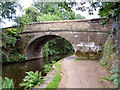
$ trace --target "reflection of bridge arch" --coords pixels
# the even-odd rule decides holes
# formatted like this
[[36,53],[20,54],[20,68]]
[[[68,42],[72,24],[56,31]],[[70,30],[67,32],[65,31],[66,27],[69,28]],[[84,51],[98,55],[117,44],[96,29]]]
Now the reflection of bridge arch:
[[[57,37],[61,37],[62,36],[54,35],[46,35],[38,37],[32,41],[26,46],[25,51],[26,56],[27,54],[27,59],[32,59],[39,58],[43,57],[43,50],[44,46],[48,41],[53,39]],[[71,42],[70,42],[67,40],[71,45],[72,45]],[[64,38],[66,40],[63,36],[62,38]]]

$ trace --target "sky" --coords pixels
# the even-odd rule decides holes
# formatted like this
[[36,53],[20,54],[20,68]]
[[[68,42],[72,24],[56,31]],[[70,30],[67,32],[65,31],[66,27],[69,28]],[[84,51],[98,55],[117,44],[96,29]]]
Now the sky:
[[[80,11],[76,11],[74,8],[73,10],[76,14],[80,14],[86,18],[87,19],[99,18],[98,13],[98,11],[94,12],[94,15],[89,15],[87,11],[84,12]],[[32,0],[19,0],[19,2],[22,6],[24,10],[26,8],[30,6],[31,6],[32,2]],[[4,19],[6,20],[2,20],[6,23],[2,23],[0,27],[4,28],[5,27],[9,27],[15,25],[15,22],[11,21],[7,20],[9,19]],[[21,16],[22,15],[22,11],[21,13],[18,9],[16,12],[16,16]]]

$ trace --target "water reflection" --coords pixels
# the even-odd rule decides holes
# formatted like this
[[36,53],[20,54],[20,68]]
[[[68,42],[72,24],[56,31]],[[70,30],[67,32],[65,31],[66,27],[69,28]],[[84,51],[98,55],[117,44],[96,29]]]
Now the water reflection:
[[25,63],[19,63],[13,64],[3,65],[2,68],[2,76],[4,77],[8,77],[13,79],[16,85],[17,87],[19,83],[23,81],[22,80],[25,76],[26,73],[24,72],[33,71],[35,72],[36,70],[41,71],[43,71],[43,59],[38,59],[38,60],[23,62]]

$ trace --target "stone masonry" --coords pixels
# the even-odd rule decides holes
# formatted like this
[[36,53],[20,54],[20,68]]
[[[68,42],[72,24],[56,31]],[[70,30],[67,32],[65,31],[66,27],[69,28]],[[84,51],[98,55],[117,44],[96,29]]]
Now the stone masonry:
[[[112,28],[112,23],[110,22],[103,26],[101,25],[104,20],[105,19],[102,18],[98,19],[76,20],[58,21],[45,22],[35,23],[31,23],[26,25],[22,34],[21,32],[23,39],[22,38],[23,52],[24,53],[27,55],[27,59],[32,59],[39,58],[43,57],[43,48],[46,43],[50,40],[57,37],[62,37],[70,42],[74,48],[75,52],[78,50],[81,51],[87,51],[91,50],[97,52],[103,49],[103,46],[107,38],[107,34]],[[85,48],[82,47],[84,46]]]

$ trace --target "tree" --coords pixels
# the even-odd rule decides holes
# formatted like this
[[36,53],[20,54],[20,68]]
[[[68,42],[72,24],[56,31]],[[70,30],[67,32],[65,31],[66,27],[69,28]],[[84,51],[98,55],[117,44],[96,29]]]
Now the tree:
[[49,13],[47,14],[40,14],[42,15],[37,17],[37,21],[40,21],[38,22],[43,21],[49,21],[62,20],[62,18],[58,16],[55,14],[56,15],[52,15]]
[[120,45],[119,47],[120,43],[119,40],[120,42],[120,2],[102,2],[100,3],[91,3],[91,5],[94,9],[95,8],[99,7],[100,9],[99,10],[99,14],[101,17],[105,17],[106,19],[103,24],[107,24],[105,23],[109,22],[110,18],[111,19],[113,20],[113,26],[111,31],[112,35],[114,38],[115,42],[116,54],[120,55]]
[[56,55],[61,55],[68,54],[68,52],[74,51],[73,46],[69,43],[71,42],[69,42],[63,38],[61,37],[56,37],[56,38],[49,41],[47,43],[44,47],[44,52],[43,50],[44,54],[43,52],[44,57],[46,57]]
[[[21,32],[20,30],[16,29],[11,28],[13,29],[8,29],[6,30],[2,29],[1,34],[2,39],[1,50],[2,48],[1,52],[2,56],[2,60],[3,64],[5,62],[16,62],[25,60],[25,55],[22,55],[21,51],[21,47],[17,44],[20,44],[21,38],[20,32]],[[2,22],[2,19],[12,19],[12,20],[16,18],[16,8],[20,7],[19,3],[16,1],[18,0],[16,0],[13,2],[2,0],[4,1],[0,1],[0,7],[1,5],[0,12],[1,16],[0,18],[0,22]]]
[[76,19],[85,19],[85,17],[80,15],[81,14],[76,14]]
[[[120,39],[120,32],[119,34],[120,30],[120,2],[102,2],[102,0],[101,1],[99,0],[99,2],[87,2],[73,3],[75,2],[71,3],[68,3],[69,5],[60,4],[61,7],[66,7],[67,10],[71,10],[69,8],[69,6],[75,4],[73,5],[79,6],[75,9],[77,10],[86,11],[87,9],[89,14],[93,14],[93,11],[97,9],[98,7],[99,11],[99,15],[102,17],[106,18],[107,19],[103,22],[102,26],[103,25],[110,21],[112,18],[113,22],[113,27],[111,31],[112,34],[115,40],[115,44],[116,52],[119,56],[120,52],[120,41],[119,43]],[[85,6],[86,3],[88,3],[91,5],[89,6]]]
[[35,7],[29,7],[25,9],[25,14],[29,15],[29,16],[32,20],[34,22],[38,21],[37,20],[38,12]]
[[[63,19],[63,20],[66,19],[70,20],[71,19],[76,19],[75,13],[71,10],[67,10],[59,5],[61,4],[65,4],[65,2],[61,3],[62,2],[38,2],[34,1],[34,3],[32,5],[37,8],[38,11],[43,14],[49,14],[50,13],[52,15],[56,15]],[[69,8],[71,9],[70,6]]]
[[4,1],[0,1],[0,14],[1,18],[0,16],[0,22],[2,22],[2,19],[11,19],[17,17],[15,16],[16,10],[17,7],[21,8],[20,4],[17,2],[17,0],[13,2],[8,1],[10,2],[6,1],[2,0]]
[[101,7],[100,5],[99,15],[102,17],[106,17],[106,22],[105,20],[104,24],[108,22],[109,22],[110,19],[113,19],[113,24],[112,31],[111,32],[114,38],[115,42],[116,54],[120,55],[120,2],[104,2],[103,4],[103,1]]

